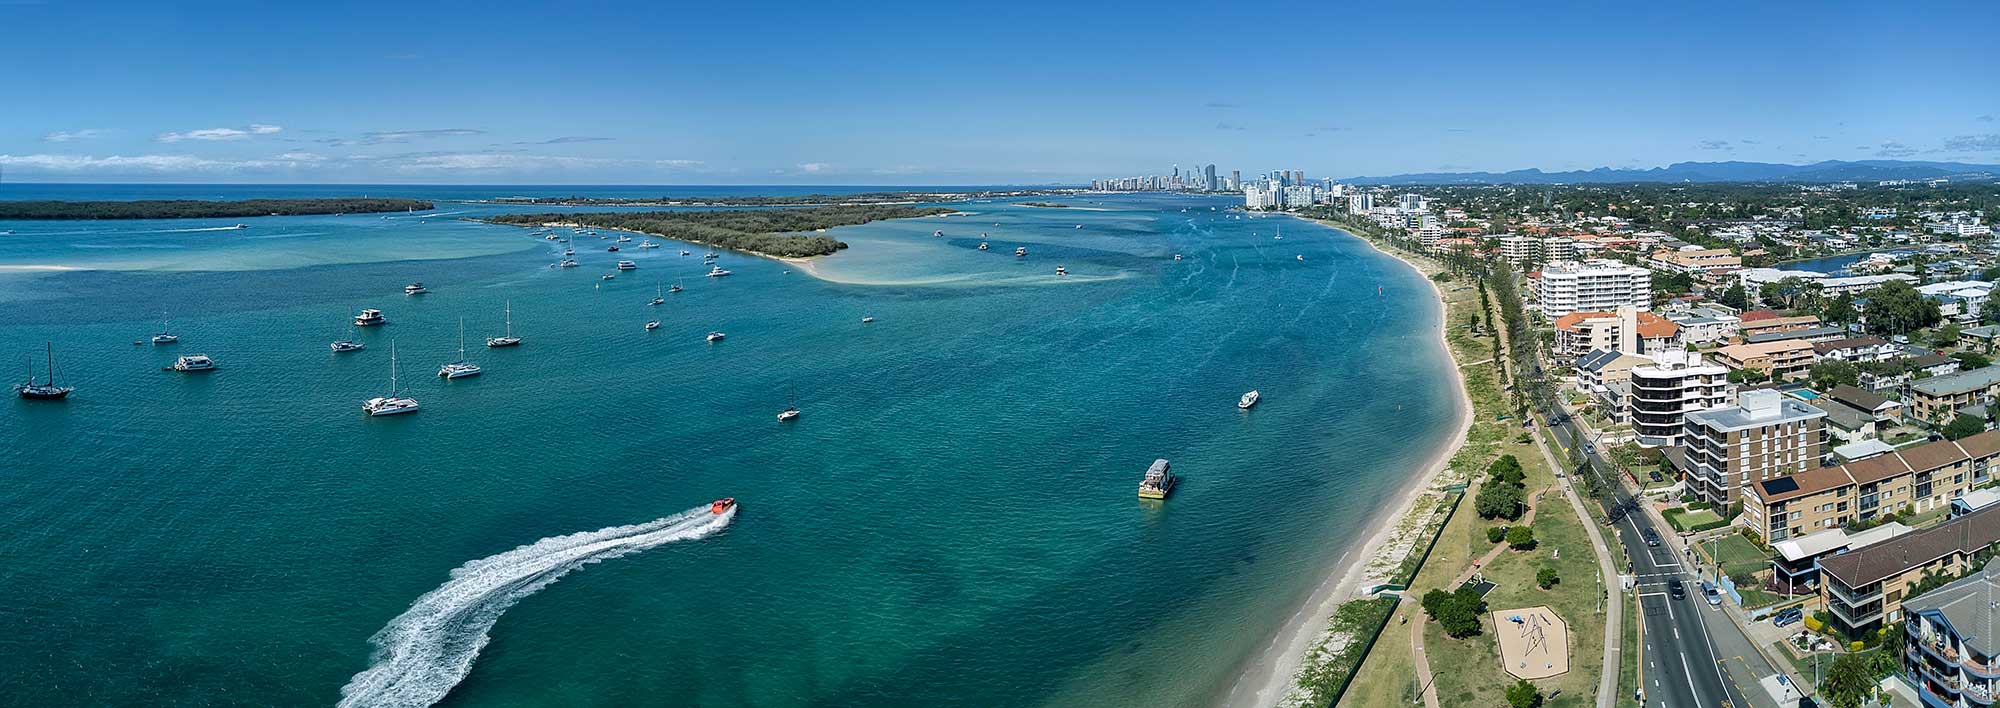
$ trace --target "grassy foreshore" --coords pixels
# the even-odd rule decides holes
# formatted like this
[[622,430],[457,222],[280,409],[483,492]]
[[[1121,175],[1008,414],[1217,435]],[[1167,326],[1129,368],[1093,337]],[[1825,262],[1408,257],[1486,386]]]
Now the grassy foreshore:
[[[1572,670],[1559,676],[1535,682],[1544,695],[1554,695],[1544,706],[1585,706],[1593,704],[1603,646],[1603,616],[1598,610],[1597,566],[1583,524],[1556,485],[1556,478],[1518,420],[1504,388],[1506,374],[1491,330],[1474,331],[1469,325],[1475,313],[1490,328],[1496,313],[1482,310],[1478,287],[1468,278],[1448,278],[1441,282],[1447,305],[1447,339],[1460,371],[1475,419],[1450,465],[1460,479],[1483,470],[1498,456],[1513,455],[1521,464],[1534,515],[1530,525],[1538,544],[1526,551],[1505,550],[1477,570],[1498,586],[1486,597],[1490,611],[1547,604],[1568,622]],[[1507,705],[1503,690],[1515,681],[1502,667],[1491,617],[1482,614],[1480,634],[1453,639],[1425,616],[1416,599],[1432,589],[1451,590],[1477,560],[1494,549],[1486,530],[1509,522],[1481,519],[1468,504],[1435,531],[1435,546],[1416,568],[1403,602],[1370,648],[1339,701],[1340,706],[1364,707],[1421,704],[1423,688],[1416,679],[1414,640],[1420,633],[1441,706]],[[1440,262],[1377,243],[1378,248],[1434,277],[1446,269]],[[1542,568],[1553,569],[1561,580],[1548,591],[1537,586],[1536,575]],[[1366,237],[1368,231],[1343,224],[1323,222]]]

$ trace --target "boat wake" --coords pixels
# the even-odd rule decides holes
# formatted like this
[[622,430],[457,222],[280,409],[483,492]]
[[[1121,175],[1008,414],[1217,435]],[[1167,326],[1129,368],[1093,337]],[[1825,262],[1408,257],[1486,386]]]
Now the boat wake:
[[509,607],[581,566],[670,543],[702,538],[726,527],[737,511],[733,508],[716,515],[704,506],[653,521],[547,538],[493,556],[468,562],[451,573],[451,580],[423,596],[370,639],[377,647],[370,667],[354,676],[342,690],[341,707],[429,706],[445,697],[469,672],[476,657],[489,640],[488,632]]

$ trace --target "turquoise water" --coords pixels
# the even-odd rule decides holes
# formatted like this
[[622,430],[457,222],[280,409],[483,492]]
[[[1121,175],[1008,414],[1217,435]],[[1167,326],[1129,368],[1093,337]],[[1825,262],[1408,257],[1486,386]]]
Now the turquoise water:
[[[552,246],[521,229],[394,215],[252,219],[243,231],[170,231],[230,225],[181,222],[0,222],[0,330],[0,362],[27,362],[53,339],[69,402],[0,402],[0,598],[0,689],[19,704],[327,705],[374,663],[372,637],[413,640],[441,663],[467,658],[490,620],[490,639],[443,705],[942,706],[1199,706],[1216,701],[1442,439],[1454,416],[1433,298],[1421,277],[1345,234],[1291,219],[1232,219],[1222,198],[1123,196],[1067,199],[1075,210],[968,204],[970,214],[836,229],[854,248],[815,264],[824,281],[783,262],[725,254],[732,278],[712,279],[677,247],[606,254],[592,237],[576,239],[583,268],[552,270]],[[392,340],[418,414],[370,419],[358,405],[386,388]],[[335,356],[326,348],[356,308],[381,307],[392,324],[362,331],[366,351]],[[1137,500],[1134,487],[1153,458],[1169,457],[1184,483],[1164,505]],[[485,375],[446,383],[431,374],[454,353],[461,316]],[[742,502],[726,526],[695,531],[670,517],[724,495]],[[160,371],[178,352],[214,355],[222,370],[201,376]],[[354,194],[353,188],[230,187],[228,197]],[[372,194],[494,196],[524,189],[401,187]],[[509,301],[521,348],[487,351],[476,340],[499,331]],[[166,311],[182,344],[135,347]],[[448,666],[415,662],[402,685],[457,679]],[[94,198],[114,188],[40,187],[59,196]],[[645,302],[678,278],[688,287],[656,309]],[[804,416],[789,425],[773,420],[795,392]],[[599,281],[621,255],[642,268]],[[1254,387],[1264,402],[1246,414],[1233,403]],[[410,299],[399,288],[415,279],[435,292]],[[438,212],[497,210],[443,202]]]

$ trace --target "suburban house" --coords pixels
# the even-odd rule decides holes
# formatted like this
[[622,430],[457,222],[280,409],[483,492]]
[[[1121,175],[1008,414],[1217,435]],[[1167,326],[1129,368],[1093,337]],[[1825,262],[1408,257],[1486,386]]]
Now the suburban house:
[[1966,350],[1990,353],[1995,351],[1996,340],[2000,340],[2000,325],[1988,325],[1961,329],[1957,341],[1958,347]]
[[1823,395],[1808,403],[1825,412],[1827,417],[1823,419],[1823,430],[1830,444],[1849,445],[1879,438],[1880,428],[1873,414],[1839,402]]
[[1773,342],[1733,345],[1720,348],[1712,353],[1718,363],[1731,369],[1752,369],[1768,373],[1776,380],[1786,380],[1807,374],[1813,363],[1813,344],[1802,340],[1786,340]]
[[1989,402],[1996,394],[2000,394],[2000,367],[1989,366],[1978,369],[1917,380],[1909,385],[1907,417],[1942,426],[1962,407]]
[[1667,313],[1666,318],[1681,327],[1681,340],[1686,343],[1702,345],[1729,340],[1739,335],[1740,320],[1737,316],[1717,308],[1699,307]]
[[1854,386],[1840,385],[1823,393],[1822,397],[1867,413],[1878,422],[1890,422],[1899,419],[1902,413],[1902,402]]
[[1902,356],[1902,347],[1880,337],[1871,335],[1816,342],[1813,347],[1816,360],[1834,360],[1852,362],[1867,361],[1871,362],[1892,360]]
[[1903,621],[1904,600],[1909,599],[1910,590],[1928,574],[1954,575],[1966,571],[1975,554],[2000,540],[2000,509],[1987,509],[1926,529],[1820,560],[1820,598],[1834,618],[1834,626],[1852,635],[1874,630],[1887,622]]

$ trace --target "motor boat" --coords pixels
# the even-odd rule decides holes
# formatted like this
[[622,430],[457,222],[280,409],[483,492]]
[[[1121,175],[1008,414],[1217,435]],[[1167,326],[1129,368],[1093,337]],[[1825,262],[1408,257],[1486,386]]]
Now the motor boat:
[[650,331],[657,330],[661,325],[660,321],[656,320],[652,320],[645,323],[644,328],[645,330]]
[[1064,266],[1059,265],[1055,269],[1055,275],[1062,276],[1067,275],[1067,272]]
[[386,320],[383,316],[381,311],[377,309],[363,309],[353,320],[354,326],[374,326],[386,324]]
[[1244,394],[1240,397],[1238,405],[1239,409],[1249,409],[1255,406],[1260,399],[1260,392],[1253,390]]
[[711,510],[712,514],[719,515],[732,509],[736,506],[736,502],[732,496],[714,501],[711,505]]
[[631,260],[619,260],[616,265],[616,270],[633,270],[638,268],[636,262]]
[[713,342],[722,341],[725,337],[725,333],[718,331],[712,331],[706,335],[706,342]]
[[330,344],[331,352],[340,353],[359,351],[365,348],[365,344],[354,340],[349,339],[336,341]]
[[422,283],[416,282],[405,286],[404,291],[406,295],[424,294],[430,292]]
[[718,266],[712,266],[711,271],[707,272],[707,277],[722,277],[731,275],[731,271],[725,270]]
[[178,357],[172,367],[175,371],[184,372],[192,372],[211,371],[218,368],[216,362],[206,354],[192,354]]

